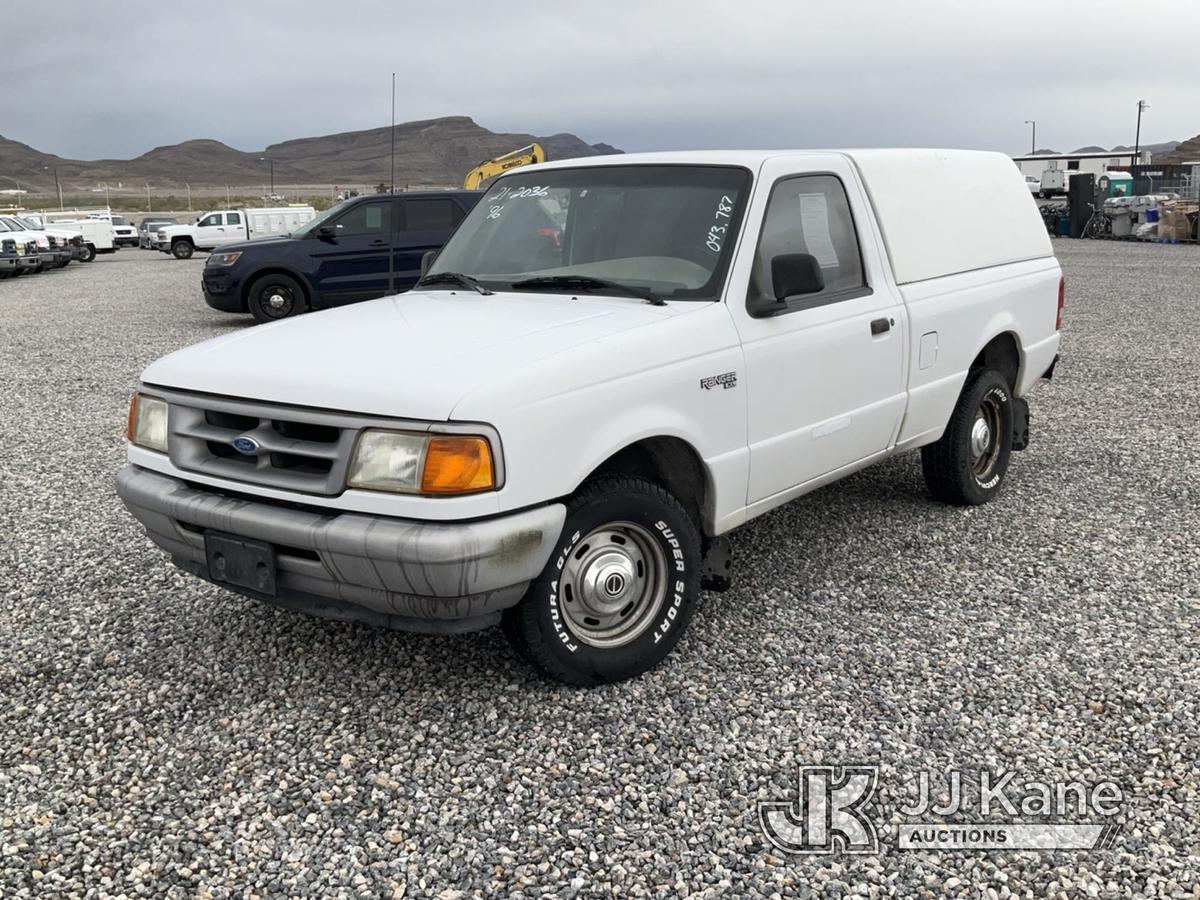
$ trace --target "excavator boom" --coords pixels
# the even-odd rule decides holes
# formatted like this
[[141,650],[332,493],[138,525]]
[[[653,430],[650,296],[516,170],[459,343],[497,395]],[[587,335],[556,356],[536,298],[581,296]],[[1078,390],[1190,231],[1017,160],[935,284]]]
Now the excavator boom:
[[483,162],[467,173],[463,187],[468,190],[477,190],[486,182],[511,169],[522,166],[544,162],[546,158],[543,148],[537,142],[501,155]]

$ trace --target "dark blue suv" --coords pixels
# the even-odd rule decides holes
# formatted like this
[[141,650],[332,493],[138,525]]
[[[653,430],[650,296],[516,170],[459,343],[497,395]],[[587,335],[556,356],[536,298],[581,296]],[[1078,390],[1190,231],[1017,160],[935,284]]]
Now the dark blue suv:
[[[428,251],[440,249],[481,195],[477,192],[443,191],[369,195],[350,199],[321,214],[288,237],[243,242],[221,246],[210,255],[201,278],[205,300],[211,307],[228,312],[249,312],[261,323],[301,313],[371,299],[409,288],[419,279],[422,256]],[[389,287],[388,249],[394,236],[394,266]]]

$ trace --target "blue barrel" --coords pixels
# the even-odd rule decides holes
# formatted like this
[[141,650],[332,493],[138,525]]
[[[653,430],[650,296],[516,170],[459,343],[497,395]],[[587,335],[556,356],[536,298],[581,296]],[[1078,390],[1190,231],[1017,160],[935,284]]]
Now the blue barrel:
[[1159,220],[1159,211],[1157,207],[1152,207],[1146,210],[1146,223],[1157,223]]
[[1060,216],[1057,221],[1057,228],[1056,232],[1058,236],[1069,236],[1070,232],[1070,219],[1066,216]]

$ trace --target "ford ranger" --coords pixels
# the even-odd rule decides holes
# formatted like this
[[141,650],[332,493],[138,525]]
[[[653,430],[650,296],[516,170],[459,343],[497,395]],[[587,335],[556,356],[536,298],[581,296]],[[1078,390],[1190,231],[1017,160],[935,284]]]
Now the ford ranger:
[[[586,686],[635,676],[660,663],[678,641],[697,607],[701,588],[726,588],[732,575],[727,534],[748,520],[888,456],[919,448],[928,491],[940,502],[977,505],[995,498],[1029,432],[1028,393],[1056,364],[1064,294],[1060,268],[1022,175],[1003,154],[935,150],[670,152],[558,161],[505,174],[488,189],[410,292],[241,332],[173,353],[145,369],[128,416],[128,464],[117,476],[118,493],[152,539],[188,572],[250,597],[309,613],[397,628],[451,633],[499,624],[520,654],[542,673]],[[956,227],[964,202],[979,213],[970,228]]]

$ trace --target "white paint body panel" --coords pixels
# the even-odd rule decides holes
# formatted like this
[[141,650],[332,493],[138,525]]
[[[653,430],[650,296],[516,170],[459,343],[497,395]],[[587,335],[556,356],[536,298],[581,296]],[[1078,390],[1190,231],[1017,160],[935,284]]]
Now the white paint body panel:
[[[938,439],[974,359],[992,337],[1011,332],[1023,355],[1016,394],[1024,395],[1052,361],[1059,345],[1055,324],[1059,269],[1023,179],[1005,156],[953,151],[709,151],[565,160],[520,170],[524,179],[538,168],[655,163],[737,165],[755,177],[721,302],[671,302],[659,308],[633,298],[502,292],[483,297],[471,291],[418,291],[241,331],[171,354],[147,368],[143,383],[233,397],[395,418],[486,423],[499,432],[507,479],[499,492],[460,498],[427,498],[359,491],[318,499],[247,485],[236,489],[264,497],[408,518],[450,520],[494,515],[568,496],[603,460],[643,438],[670,435],[688,443],[702,460],[708,484],[705,528],[719,534],[779,504],[896,452]],[[769,318],[753,318],[745,307],[750,274],[770,190],[778,177],[831,172],[843,180],[855,221],[869,290],[851,299]],[[985,205],[974,212],[986,229],[964,228],[953,218],[937,229],[909,204],[928,201],[934,210],[970,208],[963,196],[934,197],[954,183]],[[131,461],[176,476],[165,455],[130,448]],[[702,379],[736,371],[737,387],[703,390]],[[922,356],[920,336],[937,331],[936,354]],[[891,323],[887,333],[872,336],[870,322],[883,317]],[[973,189],[961,182],[971,170],[988,183]],[[920,242],[904,236],[906,227],[922,234]],[[192,481],[222,484],[186,473]]]

